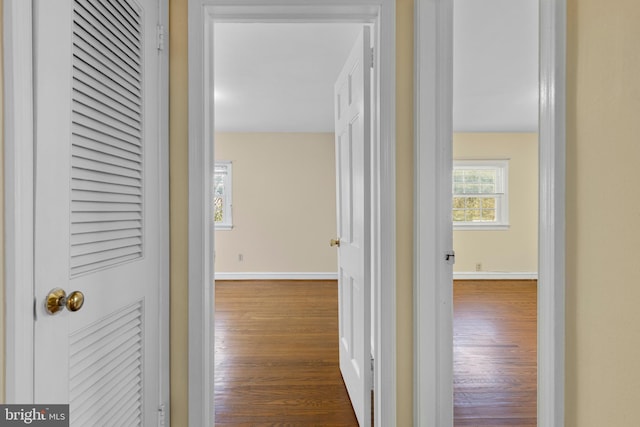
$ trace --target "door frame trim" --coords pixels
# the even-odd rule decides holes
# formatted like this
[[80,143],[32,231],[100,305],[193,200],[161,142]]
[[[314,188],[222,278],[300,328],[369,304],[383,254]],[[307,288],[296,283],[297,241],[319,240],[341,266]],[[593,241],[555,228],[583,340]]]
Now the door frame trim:
[[372,242],[374,250],[374,290],[379,320],[374,324],[376,353],[375,374],[375,425],[396,426],[396,306],[395,155],[395,0],[189,0],[189,338],[189,422],[191,426],[212,425],[213,401],[214,340],[211,334],[214,329],[213,252],[214,235],[208,200],[211,192],[209,183],[213,156],[212,144],[203,144],[213,140],[213,100],[203,95],[213,93],[213,54],[204,42],[212,40],[213,20],[239,21],[318,22],[370,22],[377,18],[379,54],[376,58],[379,75],[379,110],[374,112],[380,131],[373,152],[375,168],[379,173],[374,179],[374,214],[372,219],[376,232]]
[[[34,306],[36,299],[34,293],[34,199],[35,149],[33,83],[33,11],[32,1],[16,0],[4,0],[3,20],[4,64],[4,199],[5,275],[4,279],[6,331],[4,352],[5,372],[5,399],[7,403],[32,403],[34,398]],[[168,126],[168,120],[159,120],[160,151],[158,159],[159,163],[160,203],[162,207],[158,221],[164,232],[160,239],[160,258],[159,263],[160,295],[159,326],[161,354],[169,355],[169,336],[169,257]],[[159,90],[167,95],[160,97],[160,114],[168,118],[168,50],[165,46],[165,53],[159,56]],[[160,356],[159,368],[160,386],[158,402],[165,405],[165,414],[168,420],[170,388],[169,358]],[[168,29],[168,0],[158,0],[158,21]]]
[[428,2],[416,2],[414,8],[414,81],[415,87],[414,134],[414,260],[414,423],[415,427],[428,426],[453,426],[453,319],[452,268],[445,260],[445,254],[453,249],[452,244],[453,228],[451,220],[452,128],[453,82],[453,0],[441,0]]
[[[566,19],[566,0],[539,0],[540,55],[539,108],[539,241],[538,326],[538,427],[564,426],[565,284],[565,193]],[[446,290],[442,283],[448,283],[443,260],[438,256],[453,248],[443,244],[441,233],[437,233],[435,225],[450,228],[450,187],[433,183],[446,182],[446,169],[416,167],[416,238],[414,290],[416,295],[415,318],[415,355],[416,371],[414,387],[414,426],[452,426],[453,408],[452,390],[448,389],[453,380],[452,359],[452,319],[450,287]],[[426,3],[415,2],[415,16],[416,140],[416,153],[429,152],[439,155],[451,149],[452,127],[452,39],[453,23],[452,0]],[[446,310],[433,310],[433,301],[438,301]],[[433,128],[418,127],[421,123],[434,124]],[[416,402],[428,402],[429,406],[421,406]]]

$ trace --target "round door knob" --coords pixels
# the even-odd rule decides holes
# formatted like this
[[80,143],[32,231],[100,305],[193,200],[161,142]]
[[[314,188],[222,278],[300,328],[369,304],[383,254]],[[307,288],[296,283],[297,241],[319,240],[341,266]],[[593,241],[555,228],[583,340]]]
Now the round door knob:
[[69,311],[75,312],[81,309],[83,305],[84,301],[84,296],[82,292],[78,291],[74,291],[67,297],[66,302],[66,306]]
[[66,307],[69,311],[74,312],[79,310],[82,308],[84,301],[84,296],[82,292],[78,291],[74,291],[68,297],[64,289],[56,288],[49,292],[45,301],[45,308],[47,312],[52,315],[56,314]]

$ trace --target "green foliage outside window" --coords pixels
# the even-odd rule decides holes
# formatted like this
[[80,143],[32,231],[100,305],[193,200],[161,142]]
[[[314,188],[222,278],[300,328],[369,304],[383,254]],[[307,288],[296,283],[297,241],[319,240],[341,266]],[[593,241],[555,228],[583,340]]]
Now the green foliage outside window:
[[454,222],[478,223],[485,222],[497,222],[498,218],[498,198],[501,197],[498,180],[499,180],[498,171],[496,168],[490,168],[456,167],[453,171],[453,203],[452,218]]

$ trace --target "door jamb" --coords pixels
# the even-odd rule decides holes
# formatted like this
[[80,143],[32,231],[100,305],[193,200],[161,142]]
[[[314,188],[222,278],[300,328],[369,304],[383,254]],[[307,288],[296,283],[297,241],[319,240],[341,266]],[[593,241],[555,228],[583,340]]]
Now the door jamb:
[[[5,373],[5,403],[31,403],[34,398],[34,307],[36,299],[34,292],[34,195],[35,153],[33,79],[33,2],[21,0],[3,0],[4,79],[4,237],[5,275],[4,279],[6,331],[4,353]],[[164,231],[160,239],[159,281],[159,326],[161,353],[169,354],[169,334],[169,254],[168,131],[167,120],[159,119],[160,150],[158,159],[159,165],[160,200],[161,210],[159,223]],[[168,50],[165,46],[165,52],[159,55],[159,91],[167,95],[160,97],[160,117],[168,117]],[[161,356],[159,366],[160,387],[158,401],[164,408],[165,418],[169,416],[169,359]],[[161,26],[168,27],[168,0],[158,0],[158,19]]]
[[[539,157],[539,238],[538,325],[538,427],[564,426],[565,277],[565,174],[566,0],[540,0]],[[433,183],[446,182],[446,171],[416,166],[416,239],[415,266],[425,264],[427,268],[416,268],[414,287],[416,295],[415,319],[416,327],[415,357],[416,369],[414,388],[414,426],[452,426],[453,407],[452,392],[446,388],[453,381],[452,360],[452,318],[450,292],[443,289],[443,266],[440,255],[453,248],[443,245],[433,224],[450,227],[450,194],[450,186],[434,189]],[[452,0],[426,3],[415,2],[415,34],[416,123],[434,124],[433,129],[416,127],[416,150],[437,153],[449,150],[452,143],[451,121],[452,99],[450,91],[452,75],[452,33],[453,27]],[[446,310],[429,310],[431,300],[445,305]],[[431,405],[438,402],[439,410],[427,411],[424,401]]]
[[375,271],[374,288],[379,319],[374,326],[376,353],[375,373],[376,425],[396,426],[396,381],[395,202],[395,0],[346,0],[338,2],[325,0],[189,0],[189,290],[189,424],[193,426],[212,425],[213,399],[214,340],[211,335],[214,328],[214,306],[213,229],[209,205],[212,201],[209,177],[213,166],[213,146],[203,141],[213,141],[213,97],[203,95],[213,93],[213,50],[205,45],[212,40],[213,21],[218,19],[281,22],[367,22],[377,19],[379,53],[376,58],[380,101],[374,115],[379,127],[379,139],[374,144],[373,156],[378,173],[372,184],[380,196],[373,198],[375,205],[373,222],[378,238],[373,238]]
[[453,57],[453,0],[440,0],[428,2],[416,2],[414,10],[415,45],[414,50],[415,107],[414,116],[415,135],[414,184],[414,349],[414,423],[415,427],[428,426],[453,426],[453,318],[452,267],[446,262],[446,254],[452,250],[451,194],[452,145]]

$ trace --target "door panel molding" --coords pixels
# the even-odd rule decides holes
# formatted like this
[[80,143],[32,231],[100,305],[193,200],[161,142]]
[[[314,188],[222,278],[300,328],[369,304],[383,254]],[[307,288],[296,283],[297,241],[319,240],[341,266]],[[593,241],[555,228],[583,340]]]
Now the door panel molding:
[[20,403],[33,402],[33,355],[34,247],[33,210],[34,190],[34,159],[32,51],[32,1],[4,0],[4,105],[5,123],[4,148],[5,220],[4,224],[5,244],[5,306],[6,312],[5,359],[6,384],[5,397],[7,403]]
[[396,287],[395,140],[396,136],[395,119],[396,114],[395,89],[395,0],[346,0],[338,2],[323,0],[189,0],[189,337],[189,424],[193,426],[212,425],[213,405],[213,367],[214,341],[211,332],[214,324],[213,259],[213,233],[208,205],[210,191],[209,178],[213,165],[213,146],[203,141],[213,141],[213,99],[204,95],[213,93],[213,62],[212,31],[214,22],[349,22],[374,23],[379,30],[374,33],[379,54],[375,57],[377,73],[374,83],[378,88],[379,98],[373,116],[378,124],[378,134],[374,142],[372,155],[376,174],[373,178],[373,243],[375,309],[379,317],[375,325],[375,425],[396,426]]
[[[415,3],[416,153],[416,165],[415,191],[416,203],[416,234],[414,291],[416,296],[414,311],[416,330],[415,341],[414,426],[451,426],[453,413],[452,391],[448,385],[452,384],[452,313],[450,308],[435,310],[433,300],[447,306],[450,302],[450,290],[443,289],[443,283],[450,283],[441,255],[451,248],[436,227],[450,227],[449,213],[450,191],[445,168],[440,169],[429,163],[424,153],[445,153],[451,149],[451,121],[452,99],[450,91],[452,71],[452,35],[453,27],[452,0],[442,0],[437,2]],[[558,427],[564,425],[564,372],[565,326],[564,321],[565,255],[565,116],[566,0],[540,0],[540,18],[539,147],[540,152],[539,201],[538,390],[538,427]]]

